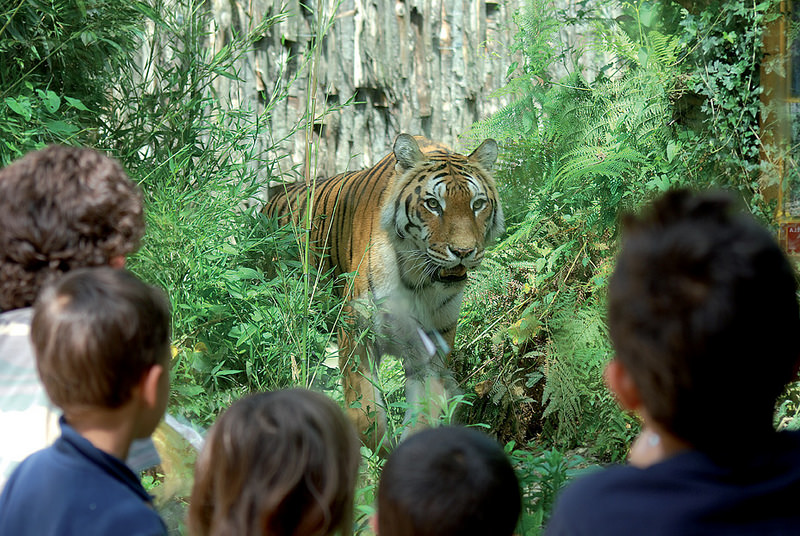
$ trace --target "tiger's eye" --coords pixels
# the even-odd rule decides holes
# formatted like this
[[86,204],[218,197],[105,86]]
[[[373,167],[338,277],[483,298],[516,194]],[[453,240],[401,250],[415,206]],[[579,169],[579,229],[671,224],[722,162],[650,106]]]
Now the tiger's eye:
[[473,203],[472,207],[473,211],[477,212],[481,210],[486,206],[487,202],[485,199],[476,199]]
[[434,198],[427,198],[424,202],[424,203],[426,207],[427,208],[433,212],[437,212],[440,211],[441,207],[440,203]]

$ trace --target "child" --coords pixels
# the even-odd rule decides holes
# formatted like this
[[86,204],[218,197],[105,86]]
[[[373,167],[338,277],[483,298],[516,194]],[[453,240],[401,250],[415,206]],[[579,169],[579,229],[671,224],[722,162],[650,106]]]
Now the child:
[[194,536],[240,535],[245,536],[324,536],[334,534],[352,534],[354,493],[360,459],[360,445],[354,429],[340,408],[325,395],[302,389],[293,389],[250,395],[236,402],[220,416],[210,430],[197,462],[188,518],[190,533]]
[[[58,437],[58,413],[49,400],[38,377],[29,335],[32,306],[41,288],[72,269],[99,266],[123,267],[128,254],[136,250],[145,228],[141,192],[115,160],[93,149],[54,145],[28,154],[0,171],[0,430],[14,430],[14,441],[0,441],[0,491],[15,466],[32,453],[49,445]],[[139,441],[128,461],[137,471],[158,464],[158,456],[150,440]]]
[[608,325],[617,356],[607,367],[606,380],[622,407],[637,412],[643,420],[643,432],[632,450],[630,466],[613,467],[577,480],[561,495],[547,528],[550,535],[701,534],[800,534],[800,435],[773,430],[775,400],[796,374],[800,352],[800,324],[794,272],[771,235],[746,216],[733,212],[730,198],[722,194],[693,195],[680,190],[664,196],[643,216],[625,222],[622,246],[608,292]]
[[493,440],[477,430],[461,427],[444,427],[424,430],[409,437],[390,454],[380,478],[377,515],[379,536],[510,536],[514,531],[521,509],[521,499],[518,481],[511,465],[501,447]]
[[164,414],[169,393],[169,314],[167,302],[160,291],[143,283],[126,271],[106,267],[71,271],[41,293],[34,308],[31,333],[39,373],[50,400],[63,410],[60,438],[51,446],[28,457],[13,472],[0,496],[0,534],[20,536],[73,535],[149,535],[166,534],[166,528],[151,504],[150,498],[137,477],[123,462],[134,439],[149,437]]

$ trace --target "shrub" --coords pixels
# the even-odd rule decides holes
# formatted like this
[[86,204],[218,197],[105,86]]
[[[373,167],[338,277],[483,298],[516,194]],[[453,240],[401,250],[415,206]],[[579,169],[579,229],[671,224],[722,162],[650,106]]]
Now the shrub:
[[[506,208],[509,232],[467,294],[460,336],[461,366],[470,383],[488,394],[475,404],[485,421],[500,424],[498,431],[520,442],[539,437],[563,449],[582,445],[607,459],[622,459],[639,425],[618,410],[603,386],[601,372],[611,355],[603,321],[605,282],[613,266],[619,212],[634,209],[659,193],[676,186],[721,187],[738,190],[753,212],[768,222],[771,209],[757,183],[760,35],[774,2],[754,4],[735,0],[713,2],[694,15],[669,2],[581,2],[572,16],[553,11],[545,0],[529,0],[517,16],[516,50],[521,58],[511,66],[509,83],[497,93],[513,97],[512,103],[471,129],[470,138],[494,137],[502,142],[501,165],[497,174]],[[559,40],[563,27],[582,28],[583,48]],[[582,60],[590,53],[607,61],[601,66]],[[515,407],[510,424],[505,423],[509,403]],[[486,293],[494,305],[487,308],[483,302]]]

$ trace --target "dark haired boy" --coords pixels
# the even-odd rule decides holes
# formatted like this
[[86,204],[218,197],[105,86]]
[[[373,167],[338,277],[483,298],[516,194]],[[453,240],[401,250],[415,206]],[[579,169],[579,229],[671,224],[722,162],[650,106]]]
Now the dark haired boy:
[[[29,339],[29,329],[33,303],[41,288],[73,269],[98,266],[123,267],[128,254],[136,250],[144,230],[143,202],[139,189],[129,178],[117,161],[93,149],[57,145],[31,152],[0,170],[0,433],[14,440],[0,441],[0,489],[15,466],[28,455],[47,446],[58,437],[58,411],[47,398],[36,371],[35,361]],[[138,442],[128,462],[134,468],[143,469],[158,463],[158,456],[151,441]]]
[[519,486],[515,473],[503,450],[493,439],[474,429],[453,426],[429,429],[416,433],[401,443],[390,455],[383,469],[378,490],[377,532],[379,536],[510,536],[514,531],[521,509],[521,498]]
[[546,533],[553,535],[675,535],[698,534],[755,535],[800,533],[800,434],[773,430],[774,404],[787,383],[796,377],[800,347],[800,315],[794,271],[771,235],[750,218],[733,210],[731,199],[723,194],[673,191],[657,201],[643,216],[625,221],[622,245],[608,292],[608,324],[616,355],[606,370],[606,381],[622,407],[640,414],[644,429],[631,451],[630,465],[614,467],[580,479],[567,487],[557,503]]
[[20,536],[121,535],[166,535],[166,527],[154,509],[150,498],[138,478],[123,461],[134,439],[149,437],[164,414],[169,394],[169,309],[163,293],[145,284],[126,271],[112,268],[93,268],[72,271],[42,292],[35,305],[31,331],[40,376],[50,399],[64,411],[60,421],[61,436],[53,445],[30,456],[15,469],[0,496],[0,534]]

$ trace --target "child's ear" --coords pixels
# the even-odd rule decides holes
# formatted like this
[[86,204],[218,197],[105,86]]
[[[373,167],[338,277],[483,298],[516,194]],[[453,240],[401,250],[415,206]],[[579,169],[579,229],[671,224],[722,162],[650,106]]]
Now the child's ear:
[[169,373],[163,365],[157,364],[150,367],[144,374],[140,382],[140,390],[142,401],[149,407],[155,407],[160,403],[161,382],[162,376]]
[[626,367],[617,359],[613,359],[606,367],[604,375],[605,382],[608,387],[615,396],[620,406],[625,410],[636,411],[640,409],[642,405],[640,393]]
[[126,264],[126,258],[123,254],[109,258],[109,266],[115,269],[123,269]]

